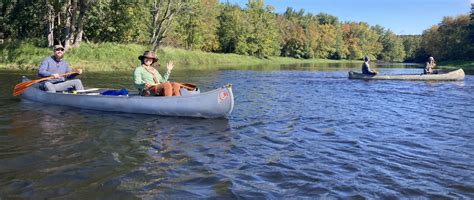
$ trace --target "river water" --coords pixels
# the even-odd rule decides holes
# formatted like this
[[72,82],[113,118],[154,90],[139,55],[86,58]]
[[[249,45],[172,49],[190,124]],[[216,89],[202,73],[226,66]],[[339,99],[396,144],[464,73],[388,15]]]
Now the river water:
[[[431,199],[474,199],[474,76],[468,74],[464,81],[450,82],[380,81],[347,80],[348,70],[359,70],[359,65],[344,66],[318,65],[235,68],[216,70],[177,70],[171,75],[172,80],[197,83],[203,92],[232,82],[235,98],[234,111],[228,119],[207,119],[181,118],[105,112],[39,104],[11,96],[13,86],[17,83],[22,73],[0,71],[0,199],[23,198],[42,198],[87,199],[93,198],[124,199],[143,198],[147,199],[232,198],[269,199],[292,198],[328,198],[385,199],[414,198]],[[130,72],[96,73],[84,73],[81,78],[87,87],[132,88]],[[381,73],[419,73],[422,69],[379,66]]]

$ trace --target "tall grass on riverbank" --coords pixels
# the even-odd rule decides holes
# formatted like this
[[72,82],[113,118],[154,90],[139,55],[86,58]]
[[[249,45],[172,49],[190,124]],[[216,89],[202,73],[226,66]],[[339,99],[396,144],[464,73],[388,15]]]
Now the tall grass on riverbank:
[[466,70],[474,70],[474,61],[463,61],[459,60],[457,61],[443,61],[438,63],[438,66],[440,66],[440,68],[451,69],[457,69],[462,68]]
[[[192,51],[181,49],[165,47],[161,49],[157,52],[162,67],[167,62],[171,60],[180,68],[185,68],[200,69],[204,68],[209,69],[218,68],[224,66],[255,65],[263,65],[303,63],[339,63],[362,62],[360,61],[336,60],[318,59],[297,59],[285,57],[271,57],[267,59],[262,59],[251,56],[246,56],[234,54],[226,54],[208,53],[200,51]],[[89,71],[102,71],[131,70],[140,63],[137,57],[147,50],[146,46],[131,44],[101,43],[99,44],[89,43],[83,43],[80,48],[75,48],[65,53],[65,58],[71,66],[79,67]],[[35,70],[46,56],[52,55],[52,49],[41,47],[40,42],[34,41],[14,41],[5,43],[0,46],[0,68],[15,70]]]
[[[74,48],[65,53],[65,58],[71,66],[78,67],[92,71],[101,71],[120,70],[131,69],[137,62],[137,56],[141,54],[146,49],[142,46],[133,44],[126,45],[122,44],[106,43],[101,44],[83,43],[80,48]],[[50,48],[38,47],[40,46],[33,41],[23,42],[14,41],[14,42],[5,43],[0,49],[0,63],[3,68],[25,70],[33,70],[37,68],[43,59],[53,53]]]

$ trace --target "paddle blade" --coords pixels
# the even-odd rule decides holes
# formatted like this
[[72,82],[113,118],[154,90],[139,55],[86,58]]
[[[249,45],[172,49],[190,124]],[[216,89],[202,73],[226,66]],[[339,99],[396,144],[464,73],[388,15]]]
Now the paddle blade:
[[18,88],[24,87],[30,83],[28,82],[23,82],[21,83],[20,83],[16,85],[15,84],[15,89]]
[[29,87],[22,87],[24,88],[19,88],[15,90],[14,89],[13,96],[16,96],[21,94],[26,91]]
[[23,82],[19,84],[16,85],[13,92],[13,96],[16,96],[24,92],[25,91],[35,83],[34,81],[26,81],[28,82]]

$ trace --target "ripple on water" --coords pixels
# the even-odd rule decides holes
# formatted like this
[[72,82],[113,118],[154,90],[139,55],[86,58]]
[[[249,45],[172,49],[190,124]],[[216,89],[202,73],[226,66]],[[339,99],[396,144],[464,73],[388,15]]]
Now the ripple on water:
[[[225,120],[175,118],[91,111],[57,106],[49,106],[10,98],[11,94],[0,94],[0,191],[4,197],[86,199],[91,197],[118,199],[193,199],[197,198],[236,199],[310,199],[319,198],[336,199],[340,198],[357,199],[471,199],[473,195],[474,139],[471,133],[474,112],[473,79],[468,75],[461,84],[448,82],[433,83],[409,81],[360,81],[347,79],[347,68],[328,68],[325,72],[301,66],[301,70],[267,71],[252,70],[177,72],[176,78],[195,80],[205,90],[230,82],[234,84],[235,106],[232,115]],[[83,80],[86,84],[100,82],[110,88],[130,76],[128,72],[119,76],[97,74]],[[420,69],[381,69],[385,73],[412,72]]]

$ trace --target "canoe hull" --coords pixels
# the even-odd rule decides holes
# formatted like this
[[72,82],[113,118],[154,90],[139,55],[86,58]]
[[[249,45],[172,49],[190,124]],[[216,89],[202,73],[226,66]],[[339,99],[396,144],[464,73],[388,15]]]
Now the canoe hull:
[[456,81],[463,80],[465,76],[465,72],[461,69],[460,69],[444,74],[433,74],[425,75],[427,74],[411,75],[369,75],[355,72],[351,71],[348,74],[349,79],[375,80],[403,80],[424,81]]
[[34,87],[30,88],[22,94],[22,98],[33,101],[42,103],[81,108],[94,110],[120,112],[158,115],[165,116],[178,116],[191,117],[214,118],[228,117],[232,112],[234,104],[234,99],[231,85],[227,85],[220,88],[207,92],[191,96],[169,97],[145,97],[137,95],[121,96],[113,96],[61,93],[49,93]]

